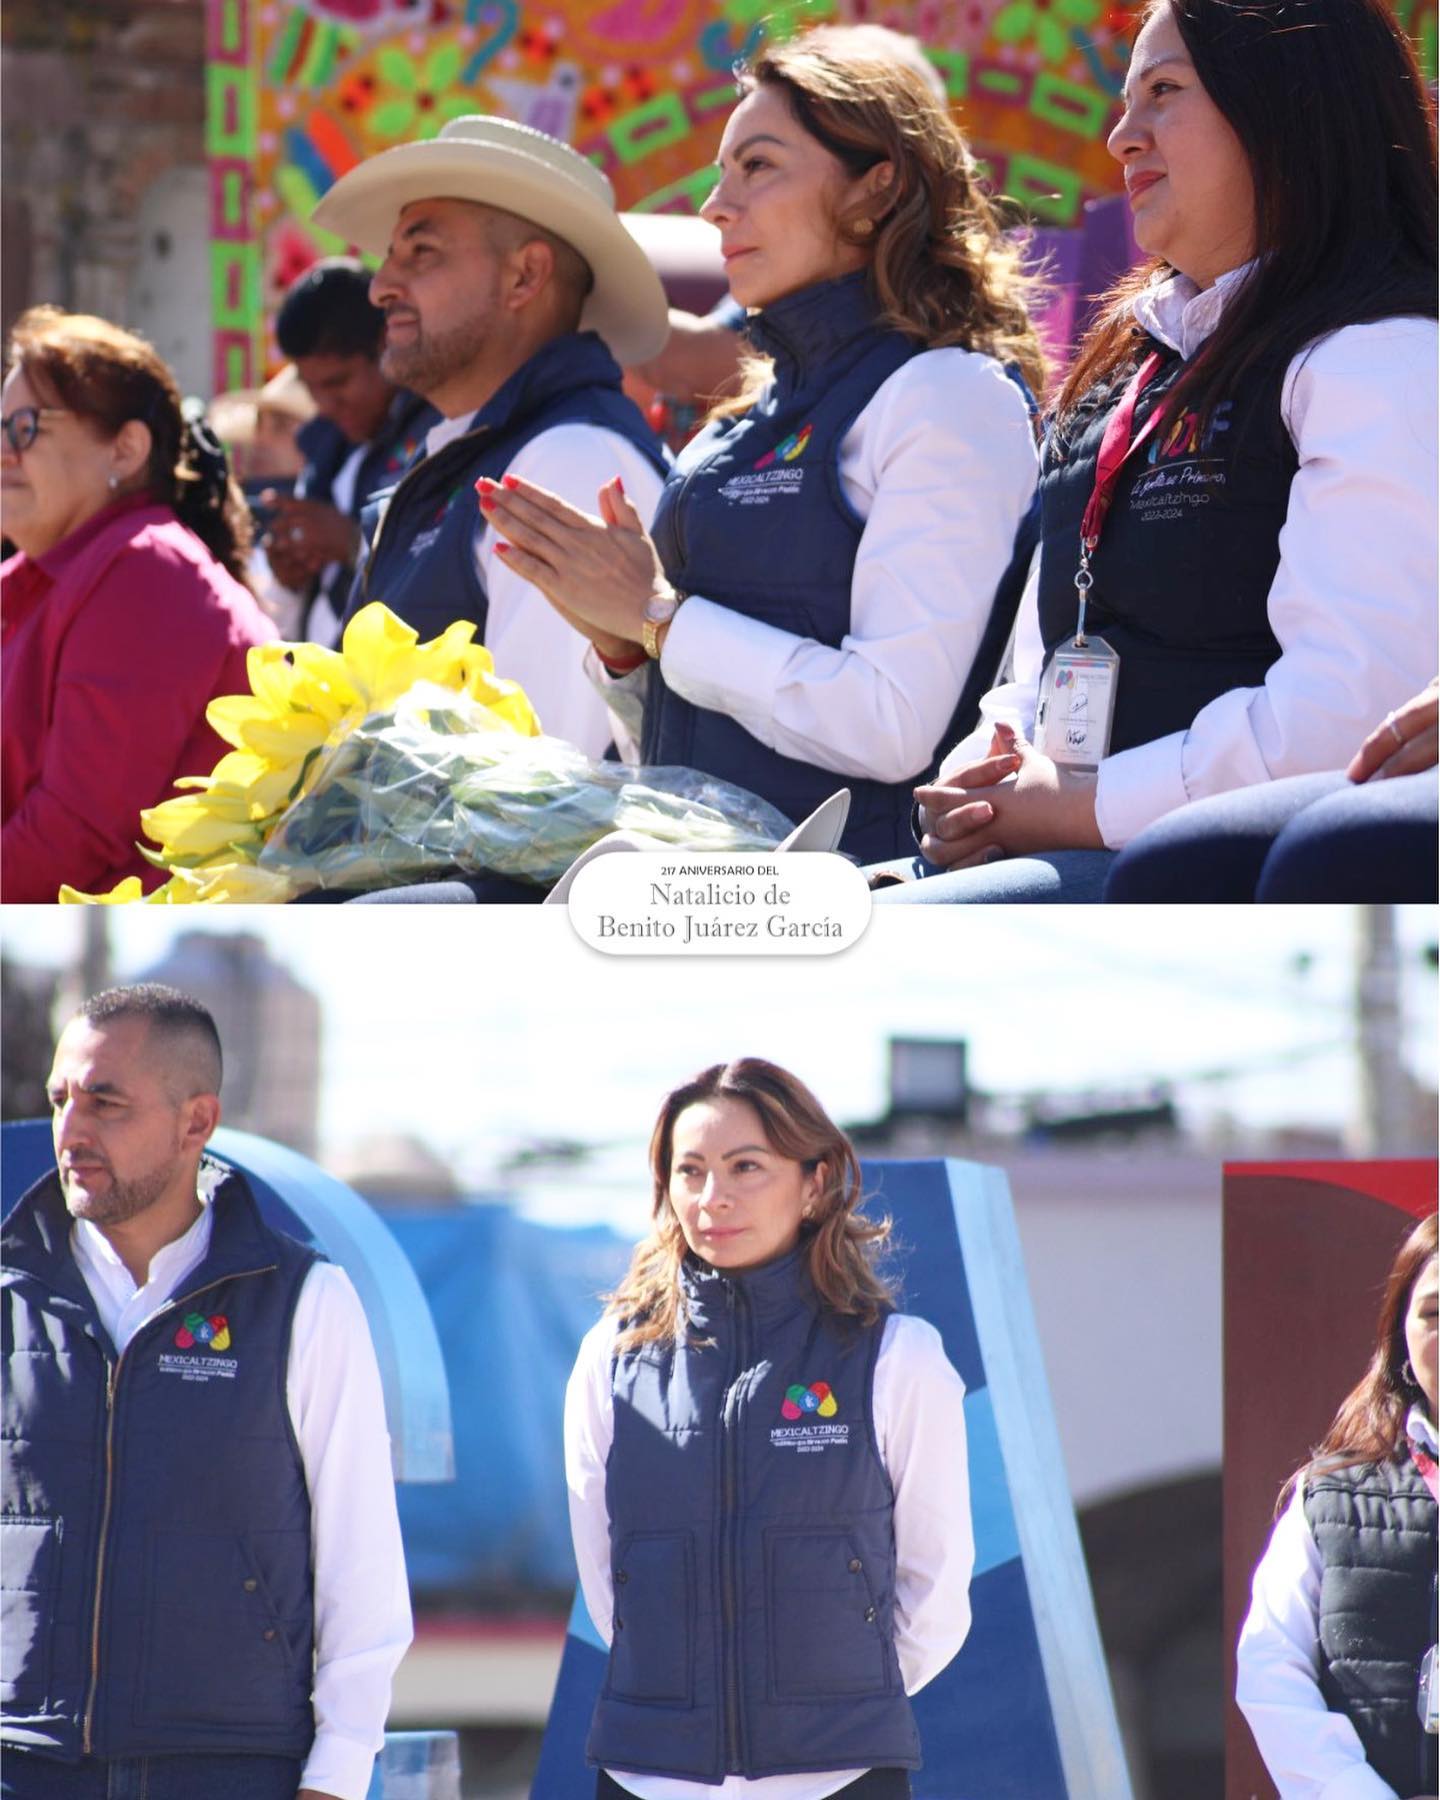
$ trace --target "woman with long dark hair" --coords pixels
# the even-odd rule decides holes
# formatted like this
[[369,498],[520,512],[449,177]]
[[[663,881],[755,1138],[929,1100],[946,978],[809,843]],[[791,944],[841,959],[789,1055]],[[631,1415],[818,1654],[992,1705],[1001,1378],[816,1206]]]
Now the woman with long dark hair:
[[1334,1795],[1349,1800],[1407,1800],[1436,1793],[1436,1618],[1437,1220],[1432,1214],[1409,1234],[1394,1260],[1381,1305],[1372,1360],[1309,1461],[1282,1490],[1279,1519],[1254,1578],[1252,1604],[1237,1649],[1237,1699],[1283,1800]]
[[865,1800],[904,1800],[920,1749],[908,1697],[949,1663],[968,1633],[972,1551],[962,1385],[929,1323],[900,1313],[877,1261],[890,1227],[861,1213],[861,1177],[853,1148],[806,1087],[774,1063],[748,1058],[708,1068],[666,1096],[652,1136],[653,1224],[600,1322],[584,1339],[566,1398],[566,1461],[577,1562],[587,1606],[611,1657],[587,1745],[600,1799],[627,1794],[646,1800],[817,1800],[840,1792]]
[[732,296],[749,310],[748,336],[761,353],[743,393],[680,454],[648,536],[616,483],[606,485],[595,520],[526,483],[481,484],[481,506],[505,542],[505,557],[588,635],[611,676],[606,696],[632,727],[642,762],[685,764],[753,790],[797,822],[842,785],[852,796],[842,849],[870,859],[895,854],[907,840],[912,788],[974,711],[998,666],[1025,568],[1015,542],[1033,501],[1035,457],[1024,384],[1039,392],[1044,368],[1026,306],[1033,289],[985,196],[965,141],[924,77],[863,38],[825,27],[766,48],[739,78],[740,97],[719,146],[720,180],[701,211],[718,230]]
[[1344,768],[1364,734],[1414,693],[1436,666],[1436,172],[1433,122],[1412,48],[1384,0],[1152,0],[1136,42],[1111,152],[1123,164],[1137,238],[1150,259],[1114,288],[1056,400],[1041,467],[1041,559],[1018,623],[1013,680],[984,699],[981,726],[946,758],[941,781],[921,790],[920,849],[931,867],[959,872],[889,890],[886,900],[1096,899],[1112,851],[1185,802],[1290,775]]
[[205,722],[210,699],[247,690],[246,652],[277,633],[246,584],[250,520],[221,448],[202,421],[185,415],[174,377],[148,341],[97,318],[43,306],[27,311],[14,326],[4,387],[0,474],[4,533],[19,549],[0,569],[3,706],[0,889],[5,901],[54,901],[62,884],[96,891],[136,874],[151,888],[163,878],[137,851],[140,811],[170,796],[176,778],[208,774],[227,747]]

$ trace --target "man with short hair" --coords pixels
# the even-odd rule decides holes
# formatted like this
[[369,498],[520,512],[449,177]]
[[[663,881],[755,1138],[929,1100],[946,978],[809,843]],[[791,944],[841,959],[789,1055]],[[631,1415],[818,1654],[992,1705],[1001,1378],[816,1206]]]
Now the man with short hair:
[[387,320],[382,372],[426,397],[444,417],[427,436],[426,453],[383,504],[348,611],[380,599],[428,639],[459,618],[475,622],[501,676],[522,684],[545,730],[598,757],[611,741],[606,705],[584,669],[588,642],[504,562],[506,551],[480,515],[474,488],[479,477],[521,476],[592,512],[600,489],[617,476],[647,523],[662,487],[666,455],[635,405],[623,394],[619,360],[642,360],[660,348],[668,326],[661,282],[618,218],[608,179],[568,145],[514,121],[479,116],[451,120],[435,138],[386,150],[344,174],[316,206],[316,223],[384,258],[370,291]]
[[0,1529],[3,1533],[4,1793],[18,1800],[99,1800],[118,1795],[179,1800],[363,1800],[382,1739],[392,1677],[412,1633],[378,1370],[361,1304],[345,1273],[264,1221],[242,1176],[205,1156],[220,1117],[221,1049],[212,1018],[198,1002],[170,988],[149,985],[108,990],[85,1003],[61,1034],[48,1084],[57,1168],[23,1196],[0,1233],[6,1414]]
[[288,289],[275,320],[276,340],[315,403],[318,418],[300,430],[297,440],[306,459],[292,499],[273,492],[263,498],[273,509],[273,523],[264,545],[274,574],[305,600],[297,636],[334,645],[362,544],[360,518],[374,496],[397,482],[440,416],[423,398],[390,380],[379,368],[385,333],[385,316],[369,299],[370,274],[356,258],[334,257],[317,261]]

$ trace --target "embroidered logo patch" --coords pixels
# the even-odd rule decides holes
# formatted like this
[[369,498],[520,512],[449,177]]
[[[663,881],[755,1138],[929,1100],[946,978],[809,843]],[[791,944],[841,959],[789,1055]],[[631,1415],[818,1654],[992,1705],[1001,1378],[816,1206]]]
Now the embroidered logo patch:
[[223,1315],[206,1316],[197,1312],[188,1313],[177,1330],[174,1341],[177,1348],[184,1350],[200,1347],[217,1353],[227,1351],[232,1344],[227,1318]]
[[778,461],[793,462],[803,455],[812,435],[813,426],[807,423],[801,430],[789,436],[779,444],[756,460],[752,466],[759,471]]
[[788,1420],[797,1420],[807,1415],[817,1415],[822,1418],[833,1418],[838,1411],[838,1404],[827,1383],[816,1382],[807,1387],[801,1384],[790,1385],[781,1406],[781,1416]]

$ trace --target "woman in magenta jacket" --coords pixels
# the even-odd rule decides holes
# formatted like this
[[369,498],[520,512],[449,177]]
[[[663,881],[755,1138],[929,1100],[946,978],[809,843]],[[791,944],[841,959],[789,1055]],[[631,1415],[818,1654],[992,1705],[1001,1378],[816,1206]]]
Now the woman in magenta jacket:
[[175,379],[148,343],[99,319],[38,306],[23,315],[12,334],[0,425],[0,524],[19,552],[0,565],[0,897],[6,902],[54,901],[62,883],[97,892],[138,873],[151,888],[163,878],[138,854],[139,812],[172,795],[177,777],[208,773],[227,748],[204,719],[211,698],[248,691],[246,652],[277,632],[244,582],[249,522],[218,445],[204,428],[185,420]]

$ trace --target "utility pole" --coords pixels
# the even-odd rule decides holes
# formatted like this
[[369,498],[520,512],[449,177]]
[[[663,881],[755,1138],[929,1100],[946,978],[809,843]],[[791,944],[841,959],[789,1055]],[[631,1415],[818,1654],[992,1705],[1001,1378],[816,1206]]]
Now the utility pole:
[[109,922],[103,907],[87,907],[82,917],[82,944],[79,971],[82,999],[102,991],[111,984],[112,964],[108,930]]
[[1402,1018],[1399,952],[1396,939],[1394,907],[1387,905],[1358,906],[1355,1011],[1358,1058],[1358,1110],[1354,1147],[1361,1156],[1399,1156],[1411,1148],[1410,1131],[1414,1111],[1411,1080],[1401,1060]]

